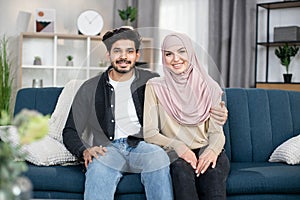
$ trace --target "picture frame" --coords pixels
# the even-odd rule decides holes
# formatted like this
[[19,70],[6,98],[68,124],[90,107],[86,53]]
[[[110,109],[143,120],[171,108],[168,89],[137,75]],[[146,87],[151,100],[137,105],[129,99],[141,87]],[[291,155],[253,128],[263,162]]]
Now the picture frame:
[[37,8],[35,11],[34,17],[35,17],[34,27],[34,31],[37,32],[43,32],[54,33],[55,31],[56,14],[56,10],[54,9]]

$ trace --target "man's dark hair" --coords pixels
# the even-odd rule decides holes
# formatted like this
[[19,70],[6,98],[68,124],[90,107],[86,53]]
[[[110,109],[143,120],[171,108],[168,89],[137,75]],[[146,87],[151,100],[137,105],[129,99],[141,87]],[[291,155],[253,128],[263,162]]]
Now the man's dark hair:
[[102,39],[106,47],[109,52],[111,51],[111,48],[114,43],[119,40],[130,40],[134,42],[136,51],[138,51],[140,47],[141,37],[137,31],[133,29],[125,27],[120,27],[122,28],[115,29],[111,31],[107,31],[103,37],[103,39]]

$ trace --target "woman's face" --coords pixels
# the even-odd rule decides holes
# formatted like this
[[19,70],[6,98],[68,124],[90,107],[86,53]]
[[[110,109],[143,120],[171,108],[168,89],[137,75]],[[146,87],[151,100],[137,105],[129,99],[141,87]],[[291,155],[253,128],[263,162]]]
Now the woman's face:
[[174,73],[179,74],[185,72],[188,67],[188,56],[186,48],[183,46],[172,46],[164,51],[163,53],[163,57],[165,61],[165,65],[173,71]]

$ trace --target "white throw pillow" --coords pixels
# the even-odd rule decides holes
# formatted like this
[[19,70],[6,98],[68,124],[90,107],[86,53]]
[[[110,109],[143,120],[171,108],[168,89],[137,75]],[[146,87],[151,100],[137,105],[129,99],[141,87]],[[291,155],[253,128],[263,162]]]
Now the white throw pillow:
[[50,118],[49,123],[49,133],[48,135],[54,139],[55,139],[61,143],[63,143],[62,134],[63,129],[65,125],[70,109],[75,95],[80,87],[84,81],[82,80],[70,80],[64,87],[58,99],[55,109]]
[[[65,146],[49,136],[45,136],[43,139],[39,140],[27,145],[23,145],[20,150],[21,153],[25,154],[25,160],[30,162],[36,165],[48,166],[52,165],[56,165],[69,163],[69,164],[73,163],[75,164],[77,160],[75,156],[72,155],[65,147]],[[13,126],[8,127],[1,127],[0,132],[0,137],[3,141],[7,142],[11,142],[12,146],[16,148],[19,144],[19,135],[17,131],[17,128]],[[3,130],[4,128],[8,130],[7,136]]]
[[300,134],[297,136],[293,137],[286,141],[276,148],[270,157],[269,162],[285,162],[288,164],[294,165],[296,164],[300,164]]
[[[66,148],[63,143],[62,134],[63,129],[65,125],[73,100],[74,96],[76,95],[77,91],[84,81],[82,80],[72,80],[66,84],[61,93],[59,97],[54,111],[51,116],[49,120],[49,132],[47,136],[40,140],[32,143],[28,145],[23,146],[20,151],[26,154],[25,159],[30,162],[36,165],[41,165],[46,166],[53,165],[77,163],[76,157],[71,154]],[[10,141],[14,147],[19,146],[19,136],[16,127],[10,125],[9,130],[9,135],[5,135],[4,132],[0,130],[0,138],[4,141]]]

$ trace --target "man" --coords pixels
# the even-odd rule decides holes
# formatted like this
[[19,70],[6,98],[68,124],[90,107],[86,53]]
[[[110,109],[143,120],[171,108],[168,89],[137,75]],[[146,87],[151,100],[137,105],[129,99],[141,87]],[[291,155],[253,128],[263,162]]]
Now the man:
[[[120,180],[125,172],[141,173],[141,181],[144,186],[147,199],[151,200],[162,199],[166,200],[173,198],[171,178],[169,172],[169,159],[167,155],[160,147],[144,142],[142,133],[144,96],[145,85],[148,80],[158,75],[149,71],[135,68],[136,62],[139,58],[140,37],[137,31],[127,28],[120,28],[112,31],[108,31],[103,37],[103,41],[107,49],[107,57],[110,59],[111,65],[103,74],[90,79],[85,82],[78,91],[72,105],[63,133],[63,140],[65,145],[70,152],[79,158],[84,160],[87,169],[84,196],[85,200],[110,199],[114,199],[114,194]],[[225,107],[225,115],[223,110],[213,111],[215,116],[222,123],[226,120],[227,111]]]
[[141,173],[141,180],[144,186],[147,199],[172,199],[172,185],[169,173],[169,159],[165,152],[158,146],[143,142],[142,130],[144,95],[145,84],[149,79],[158,75],[148,71],[134,68],[139,56],[140,36],[136,31],[128,28],[121,28],[112,31],[108,31],[103,37],[103,41],[107,49],[107,56],[112,64],[106,72],[85,82],[78,91],[72,105],[67,122],[63,131],[63,141],[68,150],[79,158],[83,158],[87,169],[85,187],[84,198],[88,200],[105,199],[105,200],[114,199],[114,195],[118,183],[122,177],[123,172],[128,172]]

